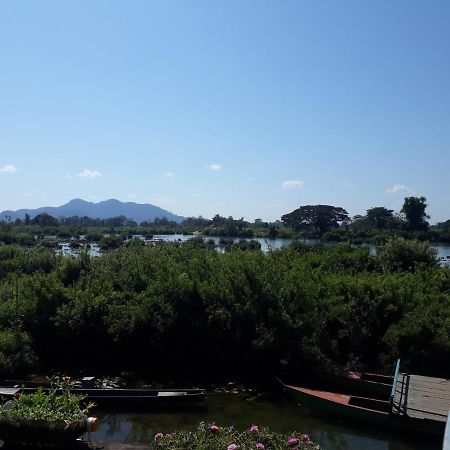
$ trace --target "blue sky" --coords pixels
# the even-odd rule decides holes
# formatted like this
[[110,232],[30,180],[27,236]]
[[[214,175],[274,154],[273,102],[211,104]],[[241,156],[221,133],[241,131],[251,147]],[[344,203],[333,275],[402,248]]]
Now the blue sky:
[[216,214],[273,220],[303,204],[330,204],[345,207],[351,215],[362,213],[369,207],[383,205],[399,211],[406,195],[426,195],[433,222],[450,218],[450,4],[449,0],[305,1],[262,0],[142,1],[133,0],[17,1],[0,3],[0,210],[63,204],[74,197],[98,202],[108,198],[156,204],[182,215],[211,217]]

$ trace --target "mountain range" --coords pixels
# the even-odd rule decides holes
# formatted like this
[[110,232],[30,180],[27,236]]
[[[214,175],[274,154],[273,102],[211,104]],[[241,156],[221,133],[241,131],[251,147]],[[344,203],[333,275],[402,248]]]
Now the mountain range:
[[4,211],[0,213],[0,220],[9,220],[24,219],[27,213],[32,218],[39,214],[47,213],[58,219],[65,217],[70,217],[74,216],[106,219],[119,216],[124,216],[139,223],[145,221],[151,221],[157,218],[165,218],[179,223],[186,218],[172,213],[157,206],[149,204],[140,204],[132,202],[122,202],[116,199],[111,199],[96,203],[90,202],[80,199],[74,199],[63,205],[58,207],[42,207],[34,209],[21,209],[14,211]]

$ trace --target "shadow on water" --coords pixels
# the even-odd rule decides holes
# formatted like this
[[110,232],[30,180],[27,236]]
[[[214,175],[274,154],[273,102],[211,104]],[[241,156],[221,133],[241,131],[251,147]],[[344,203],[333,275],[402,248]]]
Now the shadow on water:
[[270,427],[272,431],[283,432],[297,431],[310,434],[315,441],[320,444],[322,450],[441,450],[441,443],[439,439],[430,439],[413,433],[403,434],[347,422],[329,417],[320,417],[306,408],[297,405],[289,400],[272,395],[255,397],[251,394],[242,393],[234,394],[216,392],[209,395],[202,408],[193,408],[131,412],[121,411],[95,411],[96,415],[101,418],[101,426],[99,431],[93,435],[94,440],[100,442],[133,443],[151,443],[156,432],[169,433],[177,429],[190,430],[194,429],[200,421],[227,426],[233,425],[242,430],[246,429],[253,424]]

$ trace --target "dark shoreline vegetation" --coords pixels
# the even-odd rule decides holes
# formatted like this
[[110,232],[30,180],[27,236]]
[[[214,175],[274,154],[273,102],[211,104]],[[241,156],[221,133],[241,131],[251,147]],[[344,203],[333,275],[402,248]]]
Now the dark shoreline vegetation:
[[30,248],[8,245],[0,246],[0,376],[5,377],[55,370],[91,370],[97,372],[136,371],[156,379],[201,380],[238,379],[254,383],[268,381],[282,370],[294,376],[346,368],[391,371],[394,359],[400,357],[405,368],[413,372],[445,377],[450,377],[450,270],[438,267],[434,253],[427,244],[398,238],[391,241],[374,257],[367,249],[340,244],[332,248],[308,247],[300,243],[265,254],[257,249],[242,250],[237,246],[224,253],[215,252],[201,237],[184,243],[161,243],[156,246],[121,247],[94,259],[82,251],[79,257],[57,256],[53,250],[37,245]]

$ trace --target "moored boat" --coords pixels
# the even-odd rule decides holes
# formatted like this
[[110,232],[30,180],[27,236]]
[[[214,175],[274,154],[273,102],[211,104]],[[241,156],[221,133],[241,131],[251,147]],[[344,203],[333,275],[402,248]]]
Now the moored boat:
[[284,390],[302,405],[308,406],[313,409],[319,409],[323,412],[337,414],[342,417],[372,422],[379,424],[386,424],[389,419],[389,402],[387,401],[350,395],[332,392],[311,389],[302,387],[287,385],[283,384]]
[[393,376],[372,373],[364,372],[356,372],[350,371],[339,375],[331,375],[325,378],[328,383],[340,391],[357,395],[385,400],[389,399],[391,393],[392,385],[394,378]]
[[380,426],[408,431],[417,431],[439,435],[443,435],[445,423],[431,420],[425,418],[421,419],[397,414],[392,410],[392,403],[388,401],[371,398],[318,390],[284,384],[279,380],[283,386],[285,391],[302,404],[317,410],[335,415],[341,418],[345,418],[366,423],[372,425]]
[[[69,389],[72,394],[85,396],[87,401],[95,402],[98,406],[109,407],[154,407],[188,404],[204,401],[207,392],[203,389],[132,389],[110,388],[92,388],[78,387]],[[24,386],[15,385],[14,389],[18,389],[20,393],[24,394],[36,392],[39,388],[46,392],[62,393],[65,390],[59,388],[27,386],[24,381]],[[0,390],[9,388],[0,388]]]
[[321,374],[320,376],[332,390],[336,389],[340,392],[384,400],[388,400],[391,394],[393,382],[400,362],[398,359],[396,362],[396,366],[392,375],[381,374],[366,372],[351,371],[340,373],[331,373]]

